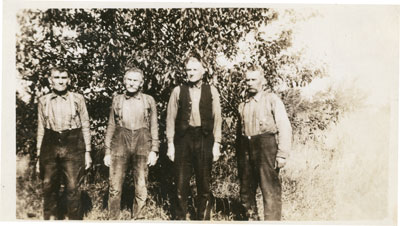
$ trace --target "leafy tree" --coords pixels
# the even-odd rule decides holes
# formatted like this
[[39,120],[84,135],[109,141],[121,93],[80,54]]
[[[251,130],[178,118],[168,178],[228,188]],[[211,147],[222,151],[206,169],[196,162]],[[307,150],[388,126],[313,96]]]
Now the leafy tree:
[[[223,158],[215,165],[213,175],[219,182],[213,184],[215,193],[223,196],[218,184],[228,183],[231,196],[237,195],[236,166],[234,155],[234,145],[238,115],[237,108],[245,96],[243,73],[250,64],[260,64],[264,69],[268,83],[266,88],[279,94],[285,102],[295,134],[306,134],[311,140],[314,128],[325,129],[329,123],[335,121],[339,112],[334,100],[308,102],[301,98],[299,88],[307,85],[316,77],[324,76],[323,68],[316,67],[299,67],[300,56],[293,56],[285,52],[291,45],[292,34],[290,28],[281,30],[272,38],[261,29],[280,19],[278,12],[265,8],[174,8],[142,9],[66,9],[24,10],[18,13],[19,30],[16,45],[16,66],[21,87],[17,92],[17,153],[34,155],[37,120],[37,103],[39,97],[51,90],[48,80],[49,70],[52,66],[65,66],[73,77],[72,90],[82,93],[85,97],[91,119],[92,143],[95,159],[95,166],[91,173],[91,181],[103,178],[106,172],[102,166],[104,138],[112,96],[123,91],[122,77],[124,68],[130,66],[136,66],[144,70],[145,76],[144,92],[153,96],[157,103],[161,144],[160,160],[151,172],[150,178],[154,183],[171,180],[160,176],[163,171],[171,166],[165,155],[166,149],[165,124],[167,103],[173,87],[185,82],[183,61],[188,54],[195,52],[206,62],[207,80],[216,86],[220,93],[223,119]],[[281,72],[283,67],[291,67],[292,75],[288,76]]]

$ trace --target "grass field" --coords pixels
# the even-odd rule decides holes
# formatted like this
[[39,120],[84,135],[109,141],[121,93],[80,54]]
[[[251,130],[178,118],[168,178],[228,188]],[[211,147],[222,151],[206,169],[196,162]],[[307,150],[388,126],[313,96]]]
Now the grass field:
[[[280,173],[283,190],[283,220],[290,221],[306,221],[355,220],[382,220],[388,218],[389,192],[389,131],[390,125],[389,108],[384,108],[374,112],[362,110],[345,115],[340,119],[339,123],[324,131],[316,131],[314,140],[305,142],[299,134],[295,136],[292,152],[285,167]],[[40,181],[35,175],[27,157],[18,157],[17,166],[17,219],[41,219],[42,213],[42,197]],[[239,218],[236,214],[239,205],[238,200],[239,186],[235,180],[235,175],[228,175],[218,170],[218,163],[214,168],[218,179],[214,178],[212,186],[213,193],[216,198],[212,220],[234,220]],[[85,193],[83,198],[86,208],[85,220],[107,220],[107,212],[106,205],[108,186],[106,180],[99,180],[93,183],[86,182],[83,186]],[[149,188],[149,197],[145,210],[145,220],[171,220],[171,201],[168,196],[162,195],[163,189],[158,181],[150,181]],[[123,203],[122,220],[131,220],[130,207],[132,200],[132,192],[126,192],[123,196]],[[257,196],[260,215],[262,220],[262,204],[260,190]],[[223,164],[229,161],[226,155],[219,164]],[[231,174],[236,172],[233,168]]]

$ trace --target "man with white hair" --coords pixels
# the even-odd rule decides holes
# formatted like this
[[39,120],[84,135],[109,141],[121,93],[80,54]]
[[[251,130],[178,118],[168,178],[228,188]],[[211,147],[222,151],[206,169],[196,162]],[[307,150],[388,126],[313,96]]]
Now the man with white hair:
[[167,112],[167,128],[168,150],[167,155],[175,164],[175,182],[177,190],[177,196],[176,217],[179,221],[187,219],[187,203],[190,186],[189,184],[193,168],[196,177],[197,195],[197,201],[196,205],[197,213],[196,220],[210,220],[211,199],[212,195],[210,189],[212,162],[218,160],[220,153],[221,131],[222,118],[218,92],[215,87],[203,82],[203,77],[205,73],[205,69],[199,58],[194,56],[189,56],[184,63],[188,80],[188,84],[182,85],[174,88],[169,100]]
[[245,74],[248,94],[248,97],[245,102],[239,105],[239,111],[240,115],[238,137],[237,156],[240,185],[240,193],[241,201],[247,211],[247,216],[254,220],[258,220],[257,208],[255,199],[257,187],[260,186],[263,195],[264,215],[264,220],[280,220],[282,207],[281,198],[281,186],[279,178],[279,169],[283,167],[286,163],[286,159],[291,148],[291,143],[292,129],[283,103],[278,96],[262,89],[266,82],[263,69],[261,67],[253,66],[247,70]]
[[156,104],[154,98],[148,95],[143,94],[141,90],[144,82],[143,71],[137,68],[128,68],[125,72],[124,77],[125,93],[114,96],[111,109],[105,140],[106,154],[105,152],[104,162],[106,166],[110,167],[110,177],[109,200],[108,204],[109,212],[109,218],[115,220],[119,219],[122,188],[125,175],[129,163],[131,163],[133,172],[135,191],[135,195],[133,207],[133,218],[138,219],[143,217],[142,210],[146,202],[147,196],[147,181],[148,169],[147,165],[152,166],[156,164],[158,157],[159,140],[158,139],[158,128]]

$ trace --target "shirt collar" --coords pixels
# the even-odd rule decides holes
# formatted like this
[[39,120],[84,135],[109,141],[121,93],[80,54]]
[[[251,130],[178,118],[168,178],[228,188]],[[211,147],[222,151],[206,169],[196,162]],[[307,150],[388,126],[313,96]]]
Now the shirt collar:
[[256,101],[254,102],[259,102],[262,96],[263,91],[261,91],[256,94],[256,95],[248,97],[245,102],[247,103],[251,101],[252,100]]
[[190,86],[190,88],[194,88],[201,89],[201,87],[203,83],[201,80],[199,82],[192,86]]
[[133,96],[128,96],[126,92],[124,92],[124,95],[125,99],[130,99],[131,98],[140,100],[141,98],[141,94],[142,93],[138,92]]
[[52,92],[51,95],[51,99],[56,99],[54,98],[60,97],[64,99],[65,100],[66,100],[70,92],[68,91],[63,95],[57,95],[56,93]]

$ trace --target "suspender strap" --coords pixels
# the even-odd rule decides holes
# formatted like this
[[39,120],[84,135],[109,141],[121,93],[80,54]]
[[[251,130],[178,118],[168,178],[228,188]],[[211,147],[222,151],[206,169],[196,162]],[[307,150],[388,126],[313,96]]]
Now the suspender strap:
[[122,95],[118,98],[120,98],[118,103],[119,105],[117,106],[119,121],[118,119],[119,123],[119,124],[122,128],[123,126],[123,106],[124,96]]
[[45,118],[46,128],[50,128],[48,129],[52,128],[50,126],[49,116],[50,112],[50,105],[51,95],[47,95],[49,96],[46,96],[45,105],[45,110],[44,114]]
[[[117,124],[122,127],[124,127],[123,124],[123,109],[124,99],[125,99],[124,95],[121,95],[117,97],[115,101],[116,101],[116,115],[115,119]],[[149,129],[150,127],[150,117],[151,107],[150,107],[148,102],[146,96],[141,93],[140,92],[140,97],[142,100],[142,102],[144,110],[144,119],[148,126]]]
[[150,114],[151,108],[152,107],[148,106],[148,102],[147,101],[146,96],[141,93],[141,95],[140,93],[142,99],[144,110],[144,118],[146,123],[148,127],[149,129],[150,127]]
[[[72,123],[75,119],[77,115],[77,110],[75,104],[75,100],[74,95],[73,93],[69,93],[68,98],[70,114],[70,117],[68,121],[69,124],[68,125],[69,129],[72,129]],[[49,119],[50,111],[51,99],[51,95],[49,95],[46,97],[45,104],[45,112],[44,112],[46,127],[47,128],[51,129],[50,121]],[[74,121],[76,122],[78,127],[82,126],[78,122]]]
[[71,114],[69,122],[69,129],[72,129],[72,121],[74,120],[76,112],[74,100],[73,94],[71,93],[69,93],[69,97],[70,105]]

